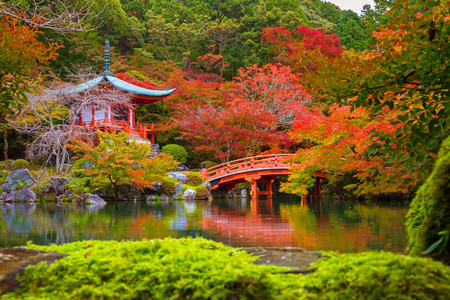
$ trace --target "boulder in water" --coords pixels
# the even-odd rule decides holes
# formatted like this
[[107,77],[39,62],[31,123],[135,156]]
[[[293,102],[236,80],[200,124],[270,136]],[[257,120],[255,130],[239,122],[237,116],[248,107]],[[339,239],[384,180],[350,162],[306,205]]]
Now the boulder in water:
[[37,197],[35,193],[29,188],[28,187],[24,187],[16,194],[15,198],[16,202],[33,202],[37,201]]

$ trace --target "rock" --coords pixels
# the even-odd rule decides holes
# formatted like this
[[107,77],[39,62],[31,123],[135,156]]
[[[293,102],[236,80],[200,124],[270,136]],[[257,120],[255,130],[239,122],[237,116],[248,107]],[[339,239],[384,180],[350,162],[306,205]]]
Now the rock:
[[0,196],[1,201],[2,200],[5,200],[7,195],[9,194],[6,192],[2,192]]
[[201,186],[205,186],[208,190],[210,193],[211,191],[211,186],[210,182],[204,182],[206,183],[202,183]]
[[29,266],[33,266],[40,262],[45,262],[50,264],[68,255],[66,254],[60,254],[28,249],[20,247],[16,247],[14,248],[8,248],[0,249],[0,265],[2,266],[0,269],[0,294],[11,292],[20,287],[19,283],[15,278],[24,274],[24,270]]
[[159,192],[161,189],[162,183],[156,182],[155,183],[151,183],[152,187],[152,190],[156,192]]
[[146,197],[146,201],[156,201],[157,200],[157,196],[155,195],[150,195]]
[[128,184],[124,184],[119,187],[118,196],[119,199],[127,201],[132,201],[141,200],[145,199],[145,194],[141,190],[136,187],[138,186]]
[[241,192],[241,197],[246,197],[247,195],[247,190],[246,189],[242,189]]
[[245,251],[259,257],[253,264],[260,265],[267,265],[265,264],[275,265],[283,267],[290,267],[294,269],[282,273],[309,273],[313,270],[306,270],[307,267],[315,263],[316,260],[320,258],[326,257],[326,256],[315,252],[311,252],[302,248],[294,247],[276,247],[267,246],[263,247],[255,247],[243,248],[239,251]]
[[175,194],[172,195],[173,200],[174,199],[177,199],[181,197],[183,195],[184,191],[184,189],[181,184],[177,184],[176,186],[176,190]]
[[37,200],[37,196],[36,195],[31,189],[27,187],[23,187],[16,195],[15,198],[16,202],[34,202]]
[[97,195],[95,194],[93,194],[84,200],[85,204],[90,204],[95,205],[102,204],[104,205],[108,203],[105,201]]
[[196,195],[196,191],[192,189],[188,189],[184,192],[183,196],[183,200],[189,201],[194,200]]
[[170,172],[169,175],[169,177],[175,178],[179,180],[180,184],[186,184],[187,180],[187,176],[181,173],[177,172]]
[[14,202],[16,197],[16,192],[14,191],[11,192],[7,194],[9,195],[6,196],[4,201],[7,202]]
[[164,194],[161,195],[161,200],[164,201],[169,201],[170,199],[170,197],[168,195]]
[[27,186],[30,186],[36,183],[36,181],[31,175],[28,170],[29,169],[19,169],[11,172],[6,179],[6,182],[13,191],[21,182]]
[[62,204],[63,202],[63,200],[65,196],[64,194],[57,196],[57,202],[58,204]]
[[3,190],[4,192],[9,193],[12,191],[11,187],[6,183],[5,183],[0,186]]
[[69,190],[66,190],[65,193],[65,197],[68,198],[72,196],[73,194],[73,192]]
[[68,178],[66,177],[54,177],[50,178],[50,182],[51,182],[54,188],[56,197],[64,194],[65,188],[68,182]]

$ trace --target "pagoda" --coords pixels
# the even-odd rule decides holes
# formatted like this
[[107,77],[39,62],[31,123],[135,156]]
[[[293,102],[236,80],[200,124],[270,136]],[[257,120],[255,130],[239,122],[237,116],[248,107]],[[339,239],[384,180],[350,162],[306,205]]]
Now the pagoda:
[[151,143],[155,145],[155,136],[157,133],[154,129],[154,125],[136,122],[135,107],[137,106],[149,104],[162,100],[174,92],[177,89],[154,90],[143,88],[124,81],[114,76],[110,69],[110,63],[109,40],[106,41],[104,71],[96,78],[84,83],[73,87],[60,90],[56,93],[59,95],[67,95],[75,93],[83,93],[97,86],[108,88],[117,89],[130,94],[132,103],[132,107],[125,110],[121,107],[109,106],[101,106],[97,107],[94,105],[84,107],[73,124],[76,125],[90,128],[94,130],[108,131],[112,131],[116,132],[121,131],[128,133],[130,137],[138,142],[148,142],[147,137],[150,136]]

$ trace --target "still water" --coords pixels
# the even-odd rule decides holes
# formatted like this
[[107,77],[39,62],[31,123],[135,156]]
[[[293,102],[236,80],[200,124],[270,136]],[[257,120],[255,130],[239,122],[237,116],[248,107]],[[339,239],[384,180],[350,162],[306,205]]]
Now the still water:
[[47,204],[8,204],[0,205],[1,214],[0,227],[0,247],[22,246],[28,241],[45,245],[52,243],[58,244],[88,239],[107,240],[129,240],[173,237],[200,236],[234,246],[297,246],[312,250],[333,250],[341,252],[357,252],[377,249],[398,252],[404,251],[407,242],[404,224],[408,203],[400,202],[368,202],[340,201],[322,196],[322,200],[307,199],[303,201],[296,197],[277,196],[270,200],[232,199],[216,199],[212,201],[180,202],[125,202],[109,203],[102,207]]

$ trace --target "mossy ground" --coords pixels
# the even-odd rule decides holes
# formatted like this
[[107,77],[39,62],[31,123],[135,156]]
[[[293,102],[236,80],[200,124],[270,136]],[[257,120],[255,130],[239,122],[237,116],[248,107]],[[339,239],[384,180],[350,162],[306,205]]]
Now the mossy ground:
[[69,254],[70,255],[49,266],[43,262],[27,270],[21,281],[23,286],[21,290],[5,295],[2,299],[204,299],[447,299],[450,292],[450,271],[446,266],[427,258],[417,258],[382,252],[370,252],[355,254],[345,254],[327,253],[328,258],[319,259],[313,267],[318,269],[310,275],[290,274],[281,274],[286,268],[253,264],[257,257],[228,246],[201,238],[189,238],[177,239],[167,238],[162,240],[122,241],[84,241],[61,245],[40,246],[28,245],[30,248]]

